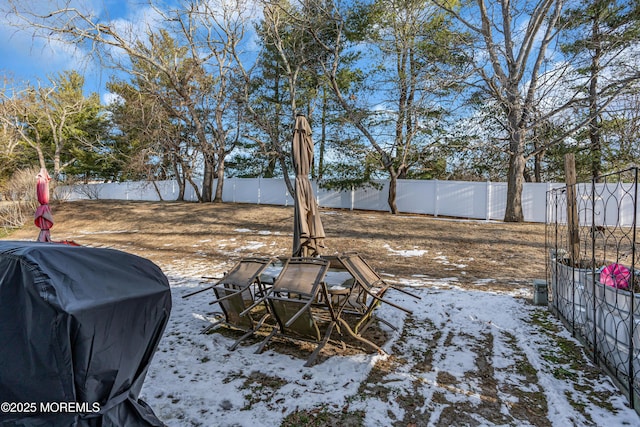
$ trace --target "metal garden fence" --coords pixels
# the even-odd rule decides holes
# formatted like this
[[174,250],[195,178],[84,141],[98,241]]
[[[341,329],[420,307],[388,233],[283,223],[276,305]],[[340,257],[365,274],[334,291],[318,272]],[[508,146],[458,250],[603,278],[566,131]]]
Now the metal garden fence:
[[[549,304],[552,311],[562,320],[573,335],[584,343],[591,358],[611,376],[628,398],[631,406],[640,412],[639,398],[640,394],[640,286],[636,245],[636,214],[638,206],[638,168],[634,168],[604,176],[600,181],[575,186],[575,209],[566,194],[572,194],[568,187],[555,188],[547,192],[546,248],[547,252],[547,278],[549,286]],[[572,217],[571,208],[577,214],[575,223],[566,219]]]

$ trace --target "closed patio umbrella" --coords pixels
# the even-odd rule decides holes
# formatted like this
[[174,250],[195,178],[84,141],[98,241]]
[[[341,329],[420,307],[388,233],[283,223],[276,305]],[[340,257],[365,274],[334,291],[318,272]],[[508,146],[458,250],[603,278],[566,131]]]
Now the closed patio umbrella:
[[295,195],[293,251],[293,256],[303,256],[307,257],[319,255],[319,248],[324,247],[325,233],[319,215],[317,204],[310,181],[308,177],[313,161],[313,141],[311,135],[311,129],[305,116],[298,114],[296,120],[292,143],[292,158],[296,175],[295,180]]
[[51,179],[45,168],[41,168],[41,169],[37,176],[37,183],[36,188],[39,205],[35,213],[35,225],[41,229],[37,240],[41,242],[51,242],[50,231],[54,223],[53,218],[49,204],[49,182]]

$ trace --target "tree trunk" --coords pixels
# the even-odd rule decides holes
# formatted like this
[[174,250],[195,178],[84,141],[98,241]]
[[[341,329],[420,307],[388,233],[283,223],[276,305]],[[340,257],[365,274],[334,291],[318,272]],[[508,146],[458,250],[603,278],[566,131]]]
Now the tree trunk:
[[179,161],[175,155],[171,155],[171,164],[174,171],[175,178],[178,184],[179,189],[177,198],[175,199],[178,201],[184,201],[185,190],[186,184],[185,172],[184,167],[180,167]]
[[191,176],[192,175],[189,175],[185,177],[192,186],[193,187],[196,194],[196,196],[199,202],[201,202],[203,201],[202,196],[199,189],[198,185],[194,182]]
[[[37,154],[40,166],[40,168],[46,168],[46,163],[45,159],[44,154],[40,145],[39,144],[34,146],[35,150]],[[55,169],[54,172],[54,177],[56,180],[59,178],[55,173]]]
[[517,132],[516,140],[511,143],[512,148],[509,163],[509,167],[507,181],[507,199],[504,222],[524,222],[524,217],[522,207],[522,193],[524,177],[525,161],[521,146],[520,138],[522,138],[522,131]]
[[396,173],[390,173],[389,189],[388,196],[388,204],[392,214],[397,214],[398,210],[396,202],[397,188],[397,177]]
[[214,164],[213,160],[210,156],[205,153],[204,156],[204,168],[202,190],[202,202],[211,202],[212,200],[213,187],[214,171]]
[[321,124],[321,135],[319,143],[319,150],[318,167],[316,175],[317,180],[319,183],[322,179],[324,171],[324,161],[326,138],[327,119],[328,101],[328,97],[325,90],[323,90],[322,99]]
[[176,178],[178,184],[179,192],[178,190],[178,195],[176,200],[180,201],[184,201],[185,191],[186,187],[185,180],[184,178],[180,178]]
[[155,179],[151,181],[151,182],[154,188],[159,199],[159,201],[164,201],[164,200],[161,193],[159,188],[158,188],[156,180]]
[[595,18],[592,26],[592,42],[595,46],[591,64],[589,92],[589,131],[590,145],[591,171],[594,182],[600,182],[602,164],[601,130],[600,119],[598,109],[598,80],[600,68],[600,60],[601,52],[599,30],[598,20]]
[[223,203],[223,190],[224,180],[225,164],[223,156],[219,156],[218,164],[216,170],[216,177],[217,179],[215,195],[213,201],[215,203]]
[[280,164],[283,171],[283,175],[286,186],[289,193],[292,197],[295,193],[294,187],[290,179],[286,165],[284,157],[281,154],[279,157]]
[[535,182],[541,183],[542,182],[542,161],[544,157],[545,153],[544,149],[543,151],[537,152],[534,157],[534,166]]

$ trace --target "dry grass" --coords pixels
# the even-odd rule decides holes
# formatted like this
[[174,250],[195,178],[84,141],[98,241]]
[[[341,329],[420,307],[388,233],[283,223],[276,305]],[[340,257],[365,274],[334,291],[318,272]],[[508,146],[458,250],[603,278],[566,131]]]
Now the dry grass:
[[[321,216],[327,237],[323,254],[329,255],[358,250],[381,274],[393,275],[398,279],[424,278],[435,279],[456,277],[463,287],[488,279],[495,279],[485,287],[503,289],[530,283],[532,279],[544,277],[544,224],[452,220],[419,215],[393,215],[383,212],[322,209]],[[293,207],[226,203],[222,204],[204,204],[180,202],[148,202],[92,200],[88,201],[57,203],[52,206],[55,223],[51,233],[54,240],[73,240],[82,245],[114,247],[149,258],[161,266],[193,260],[204,264],[202,274],[219,273],[219,265],[227,265],[246,255],[275,256],[289,255],[292,243]],[[36,239],[39,230],[30,222],[4,239]]]

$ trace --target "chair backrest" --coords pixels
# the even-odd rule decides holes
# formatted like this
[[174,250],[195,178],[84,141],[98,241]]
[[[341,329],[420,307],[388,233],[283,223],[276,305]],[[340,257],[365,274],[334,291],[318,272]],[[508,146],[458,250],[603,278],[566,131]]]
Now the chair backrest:
[[370,289],[377,286],[380,287],[385,287],[387,286],[385,282],[369,264],[357,253],[348,253],[338,257],[345,267],[353,276],[360,285]]
[[231,284],[240,287],[244,287],[252,284],[265,268],[269,266],[272,262],[272,260],[267,258],[243,258],[220,280],[219,284]]
[[254,302],[254,293],[252,292],[251,285],[258,280],[261,273],[272,263],[272,259],[258,258],[244,258],[237,263],[214,287],[214,291],[217,298],[220,299],[219,304],[225,315],[227,322],[240,327],[249,328],[253,323],[251,316],[240,316],[240,314]]
[[280,326],[281,333],[285,335],[303,338],[319,342],[322,336],[311,310],[320,290],[322,281],[329,267],[329,261],[317,258],[300,258],[296,257],[286,261],[281,272],[275,281],[268,298],[274,314]]
[[317,258],[293,257],[286,261],[281,272],[276,279],[273,286],[273,291],[278,292],[287,292],[305,296],[307,298],[312,298],[316,296],[319,290],[319,287],[329,267],[329,261]]
[[262,272],[272,263],[272,260],[267,258],[253,258],[249,257],[241,260],[218,282],[218,285],[223,285],[228,288],[236,290],[244,289],[243,292],[243,298],[245,301],[249,301],[253,300],[253,295],[251,292],[250,285],[254,283],[259,277]]
[[[385,292],[393,286],[385,282],[365,260],[358,253],[348,253],[339,257],[343,264],[356,280],[355,284],[362,292],[356,289],[352,292],[352,296],[355,295],[355,302],[351,305],[369,315],[372,311],[379,303],[383,302],[412,315],[412,311],[384,298]],[[409,293],[405,291],[401,291],[419,299],[420,297]]]

